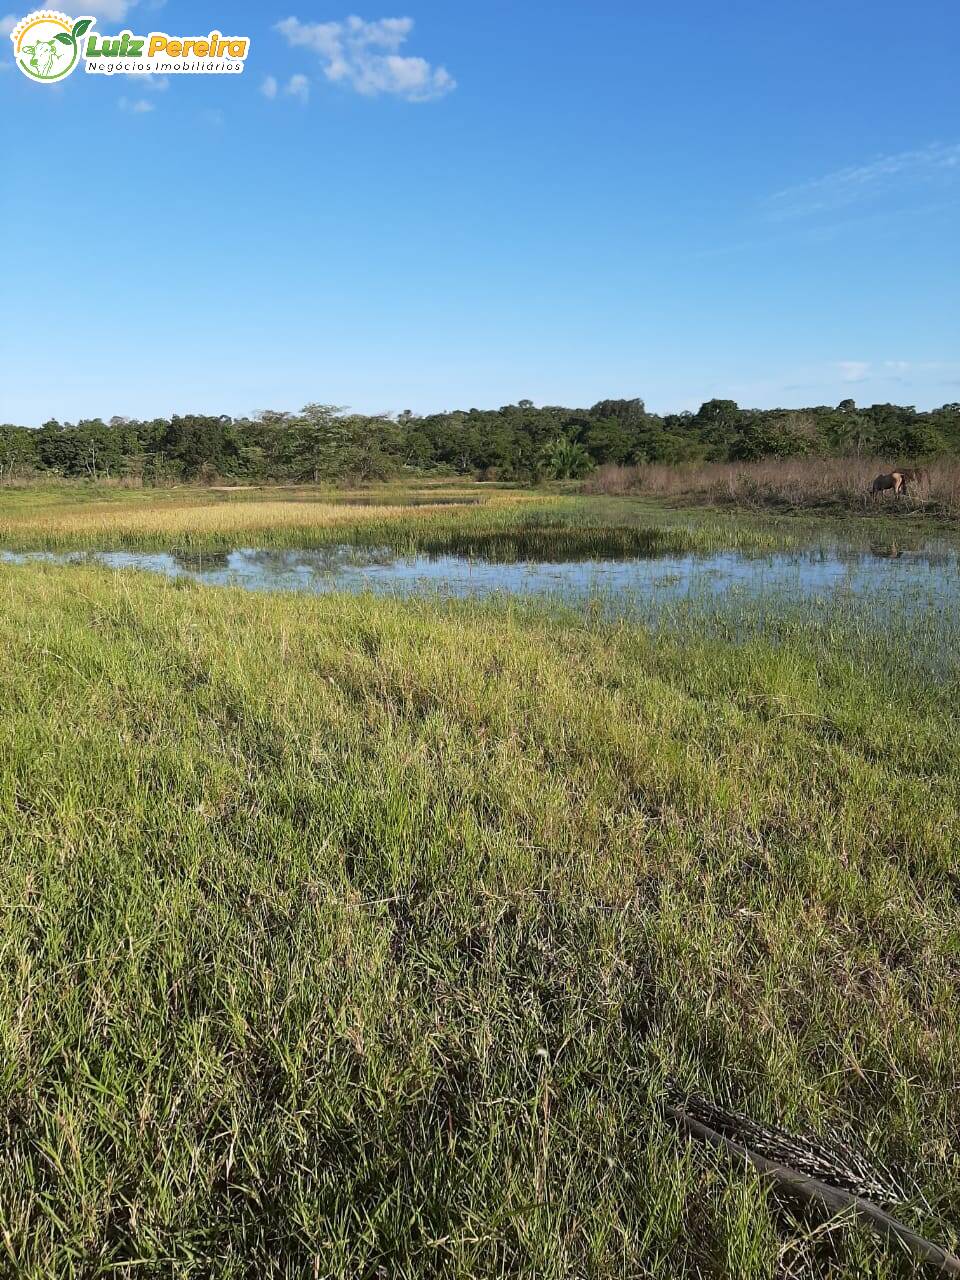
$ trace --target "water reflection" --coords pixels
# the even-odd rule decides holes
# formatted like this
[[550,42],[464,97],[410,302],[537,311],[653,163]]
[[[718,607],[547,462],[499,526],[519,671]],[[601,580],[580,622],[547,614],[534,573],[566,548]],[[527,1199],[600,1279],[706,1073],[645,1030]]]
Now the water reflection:
[[898,559],[903,555],[903,551],[895,541],[889,543],[881,540],[873,540],[870,545],[871,553],[879,558]]
[[[325,505],[338,505],[366,507],[380,507],[385,506],[418,508],[480,506],[486,504],[489,500],[486,496],[480,497],[464,495],[428,496],[414,496],[387,493],[375,496],[361,496],[350,494],[324,495],[322,500]],[[315,502],[317,497],[311,492],[308,496],[307,501]]]
[[170,553],[170,558],[174,566],[187,573],[195,573],[199,575],[214,572],[223,572],[229,570],[231,552],[224,551],[175,551]]
[[850,594],[874,601],[895,601],[899,608],[907,597],[928,606],[960,603],[960,558],[956,549],[945,543],[929,543],[908,551],[895,543],[877,543],[867,550],[841,546],[819,546],[795,553],[751,554],[729,551],[707,554],[644,551],[625,556],[596,555],[584,560],[582,549],[571,557],[503,559],[500,546],[488,557],[475,545],[472,554],[425,553],[402,554],[391,548],[335,545],[314,549],[241,548],[223,552],[169,552],[0,553],[5,562],[94,563],[116,569],[139,569],[210,585],[235,585],[251,591],[283,590],[313,593],[370,591],[403,596],[438,593],[460,598],[500,594],[549,597],[573,604],[601,596],[612,613],[628,613],[635,605],[674,600],[696,593],[719,597],[729,593],[755,600],[770,593],[794,602]]

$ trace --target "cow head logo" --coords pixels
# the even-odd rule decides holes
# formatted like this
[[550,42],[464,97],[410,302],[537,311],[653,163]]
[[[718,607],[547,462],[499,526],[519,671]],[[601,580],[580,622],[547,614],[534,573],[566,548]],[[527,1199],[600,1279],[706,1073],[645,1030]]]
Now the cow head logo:
[[11,34],[17,65],[28,78],[43,83],[55,83],[64,79],[74,70],[80,59],[80,40],[93,24],[94,19],[84,16],[73,21],[63,13],[45,10],[32,12],[15,26]]

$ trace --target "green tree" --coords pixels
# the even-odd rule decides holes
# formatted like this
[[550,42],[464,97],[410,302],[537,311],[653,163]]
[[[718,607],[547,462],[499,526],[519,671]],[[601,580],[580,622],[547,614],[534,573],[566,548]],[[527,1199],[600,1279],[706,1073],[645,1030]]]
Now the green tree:
[[0,424],[0,483],[27,472],[37,465],[36,432],[9,424]]
[[593,460],[585,447],[568,436],[559,436],[542,449],[540,460],[540,472],[544,478],[557,480],[584,478],[593,468]]
[[694,418],[694,422],[706,447],[707,457],[712,460],[722,461],[729,456],[731,445],[741,424],[740,410],[736,402],[731,400],[714,399],[702,404]]

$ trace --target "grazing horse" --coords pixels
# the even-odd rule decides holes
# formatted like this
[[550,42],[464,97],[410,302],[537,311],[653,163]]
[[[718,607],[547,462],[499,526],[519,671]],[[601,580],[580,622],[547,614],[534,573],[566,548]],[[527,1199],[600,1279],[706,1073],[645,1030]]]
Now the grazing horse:
[[901,468],[890,473],[878,475],[873,482],[870,492],[875,496],[880,493],[892,489],[896,496],[909,495],[909,484],[919,485],[926,482],[928,478],[926,470],[922,468]]
[[885,491],[893,490],[894,494],[898,496],[906,490],[902,471],[897,471],[889,473],[881,474],[876,477],[871,487],[871,494],[875,496]]

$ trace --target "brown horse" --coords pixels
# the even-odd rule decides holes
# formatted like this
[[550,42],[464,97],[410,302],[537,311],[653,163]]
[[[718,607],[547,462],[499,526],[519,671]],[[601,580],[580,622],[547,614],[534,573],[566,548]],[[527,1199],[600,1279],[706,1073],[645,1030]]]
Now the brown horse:
[[902,472],[896,471],[890,473],[880,474],[875,478],[871,487],[871,494],[875,496],[886,491],[892,490],[897,497],[906,490]]
[[875,496],[882,492],[892,490],[896,496],[904,495],[908,497],[910,484],[919,485],[924,483],[929,479],[926,470],[922,468],[901,468],[893,472],[879,475],[875,479],[871,487],[871,493]]

